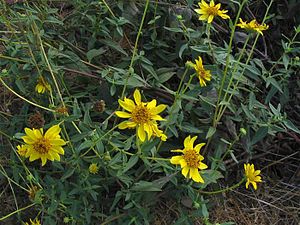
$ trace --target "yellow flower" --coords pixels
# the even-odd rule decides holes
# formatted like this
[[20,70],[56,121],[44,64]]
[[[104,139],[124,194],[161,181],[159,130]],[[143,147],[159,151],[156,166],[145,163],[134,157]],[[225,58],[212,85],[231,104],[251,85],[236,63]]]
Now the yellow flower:
[[268,25],[264,24],[260,24],[255,20],[257,19],[254,19],[248,23],[243,21],[241,18],[239,18],[240,22],[240,23],[236,25],[238,26],[249,31],[256,32],[257,32],[262,35],[263,35],[262,31],[266,30],[270,27]]
[[36,92],[40,93],[38,94],[42,94],[46,91],[50,91],[51,89],[51,88],[50,84],[46,81],[45,80],[43,77],[39,77],[38,82],[35,88]]
[[17,153],[21,156],[25,156],[27,151],[27,146],[25,145],[18,145],[17,148]]
[[37,159],[41,159],[43,167],[46,163],[48,159],[52,161],[55,160],[60,161],[60,154],[64,156],[64,149],[62,148],[66,143],[59,135],[61,129],[58,125],[54,125],[46,131],[45,135],[42,129],[34,129],[25,128],[26,135],[22,137],[23,140],[26,144],[27,151],[24,157],[29,157],[29,162],[33,161]]
[[192,178],[195,182],[199,182],[204,183],[204,181],[200,174],[198,170],[203,170],[207,168],[207,165],[201,162],[204,158],[200,153],[199,154],[201,148],[206,144],[204,143],[197,144],[194,148],[194,143],[197,138],[197,136],[196,136],[192,138],[189,135],[184,141],[184,148],[183,150],[177,149],[179,150],[172,150],[172,152],[180,152],[184,154],[180,156],[173,156],[169,161],[173,164],[178,164],[180,165],[182,169],[182,173],[184,177]]
[[229,11],[227,10],[220,10],[221,6],[221,4],[220,3],[215,5],[214,0],[211,0],[209,4],[208,4],[203,0],[197,4],[199,5],[200,9],[195,9],[195,12],[200,15],[199,18],[199,20],[207,20],[209,24],[210,23],[212,22],[215,16],[219,16],[223,19],[230,19],[230,18],[226,13]]
[[146,138],[146,133],[149,141],[152,136],[157,136],[164,140],[166,139],[166,135],[164,135],[162,131],[158,128],[156,121],[160,121],[165,120],[158,114],[165,110],[166,105],[161,104],[156,106],[157,103],[155,99],[150,102],[142,102],[141,97],[139,90],[134,90],[134,101],[125,97],[124,101],[119,99],[118,101],[121,107],[129,112],[119,111],[114,112],[118,117],[123,118],[129,118],[129,120],[122,122],[118,125],[119,129],[136,128],[137,132],[137,135],[142,142],[144,142]]
[[202,59],[199,55],[198,59],[195,60],[196,64],[193,63],[189,61],[186,63],[190,66],[193,66],[198,76],[200,85],[201,87],[206,86],[206,82],[211,80],[211,75],[210,70],[205,70],[205,69],[202,63]]
[[33,222],[30,218],[30,223],[26,222],[25,225],[41,225],[40,221],[37,219],[36,218]]
[[248,164],[244,164],[245,173],[246,179],[247,177],[246,188],[248,189],[250,182],[253,186],[255,191],[257,188],[257,184],[255,183],[259,182],[262,182],[261,177],[262,176],[258,176],[261,172],[260,170],[256,170],[255,171],[254,166],[252,163],[251,166],[248,162]]
[[93,164],[90,164],[89,168],[89,172],[93,174],[99,173],[98,172],[99,168],[96,163],[91,163]]

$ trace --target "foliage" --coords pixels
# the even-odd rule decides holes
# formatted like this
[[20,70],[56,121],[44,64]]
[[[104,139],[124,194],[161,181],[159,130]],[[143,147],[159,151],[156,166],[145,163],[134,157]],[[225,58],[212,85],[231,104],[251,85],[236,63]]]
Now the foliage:
[[[269,30],[249,32],[237,26],[240,17],[248,22],[253,19],[254,1],[247,0],[229,1],[221,7],[229,11],[230,19],[225,20],[216,16],[211,24],[200,20],[194,9],[198,8],[197,1],[97,1],[93,0],[55,1],[21,1],[12,4],[2,0],[0,4],[0,25],[1,31],[0,44],[1,90],[0,133],[3,137],[0,162],[0,182],[8,186],[3,192],[10,191],[14,197],[14,213],[0,213],[0,222],[10,217],[19,223],[39,218],[42,224],[151,224],[158,220],[156,212],[157,203],[165,201],[175,203],[180,216],[168,222],[176,224],[192,224],[201,217],[206,224],[210,224],[209,214],[214,205],[209,196],[231,190],[245,183],[242,161],[250,161],[255,154],[255,145],[268,136],[273,136],[280,132],[293,132],[300,134],[299,130],[289,118],[285,109],[293,93],[289,91],[291,78],[299,72],[300,61],[299,57],[300,47],[297,38],[300,32],[300,26],[296,27],[296,19],[288,18],[295,22],[294,27],[277,39],[276,46],[271,47],[272,33],[284,17],[275,9],[280,5],[272,0],[258,6],[255,20],[269,25]],[[154,98],[160,104],[165,104],[168,108],[160,114],[166,119],[160,122],[160,128],[168,138],[165,142],[154,136],[151,140],[140,141],[134,129],[123,130],[117,129],[121,121],[114,112],[121,109],[118,102],[126,97],[131,99],[136,88],[141,91],[143,102],[149,102]],[[67,142],[60,161],[47,162],[44,167],[39,160],[31,162],[17,153],[19,145],[23,144],[24,127],[48,129],[58,124],[61,128],[61,138]],[[183,149],[184,139],[190,135],[198,137],[199,142],[207,144],[200,150],[209,169],[199,171],[205,183],[197,183],[181,175],[180,168],[170,163],[170,159],[175,154],[170,150]],[[229,158],[233,159],[240,170],[234,180],[230,179],[224,161]],[[206,85],[199,85],[201,72],[210,70],[211,80],[206,79]],[[194,69],[193,63],[200,55],[202,59],[200,70]],[[42,123],[38,128],[30,125],[37,121],[37,116]],[[268,56],[267,49],[276,53]],[[298,3],[290,1],[290,5]]]

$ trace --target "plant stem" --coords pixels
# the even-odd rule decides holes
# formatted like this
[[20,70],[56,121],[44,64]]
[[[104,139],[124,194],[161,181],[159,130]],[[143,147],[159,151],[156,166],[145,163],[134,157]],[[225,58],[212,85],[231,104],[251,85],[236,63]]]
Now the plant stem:
[[234,185],[224,189],[213,191],[209,192],[211,191],[206,191],[198,190],[198,192],[202,194],[206,194],[210,195],[222,193],[232,190],[238,187],[243,183],[245,182],[246,178],[243,178],[239,183],[235,184]]

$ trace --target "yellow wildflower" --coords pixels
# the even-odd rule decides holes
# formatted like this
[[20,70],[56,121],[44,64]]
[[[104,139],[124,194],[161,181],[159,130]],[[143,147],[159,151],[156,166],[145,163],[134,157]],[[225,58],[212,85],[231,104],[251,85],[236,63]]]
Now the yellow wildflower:
[[257,32],[262,35],[263,35],[262,31],[266,30],[270,27],[268,25],[264,24],[260,24],[255,20],[257,19],[254,19],[248,23],[243,21],[240,17],[239,19],[240,23],[236,25],[238,26],[249,31],[256,32]]
[[27,146],[25,145],[18,145],[17,148],[17,153],[21,156],[25,156],[27,152]]
[[189,61],[186,63],[190,66],[193,66],[198,76],[200,85],[201,87],[206,86],[206,82],[211,80],[211,75],[210,70],[205,70],[205,69],[202,63],[202,59],[199,55],[198,59],[195,60],[196,64],[193,63]]
[[198,170],[203,170],[207,168],[207,165],[201,162],[204,158],[200,153],[200,149],[206,144],[204,143],[197,144],[194,148],[194,143],[197,138],[197,136],[196,136],[192,138],[189,136],[184,140],[184,148],[183,150],[177,149],[179,150],[172,150],[172,152],[180,152],[184,154],[180,156],[173,156],[169,161],[173,164],[179,164],[181,167],[183,176],[186,177],[191,178],[196,182],[204,183],[204,181],[200,174]]
[[26,222],[25,225],[41,225],[40,221],[37,219],[36,218],[33,222],[30,218],[30,223]]
[[121,107],[129,112],[119,111],[114,112],[118,117],[123,118],[129,118],[129,120],[122,122],[118,125],[119,129],[136,128],[138,137],[143,143],[146,138],[146,133],[149,141],[152,136],[157,136],[164,140],[167,138],[160,129],[159,131],[156,121],[160,121],[165,120],[158,114],[165,110],[166,105],[161,104],[156,106],[157,103],[155,99],[150,102],[142,102],[141,97],[139,90],[134,90],[134,101],[125,97],[124,101],[119,99],[118,101]]
[[39,129],[34,129],[25,128],[26,135],[22,137],[23,141],[26,143],[27,151],[24,157],[29,157],[29,162],[33,161],[37,159],[41,159],[43,167],[47,163],[47,159],[52,161],[55,160],[60,161],[60,154],[64,156],[64,149],[62,148],[66,143],[59,135],[61,129],[58,125],[54,125],[46,131],[44,135],[43,128]]
[[45,80],[43,77],[39,77],[38,82],[35,88],[36,92],[40,93],[38,94],[42,94],[46,91],[50,91],[51,89],[51,88],[50,84],[46,81]]
[[255,183],[259,182],[262,182],[261,177],[262,176],[258,176],[261,172],[260,170],[256,170],[255,171],[254,166],[252,163],[251,166],[248,162],[248,164],[244,164],[245,175],[247,179],[246,186],[247,190],[248,189],[250,182],[253,186],[255,191],[257,188],[257,184]]
[[200,9],[195,9],[195,12],[200,15],[199,18],[199,20],[207,20],[209,24],[210,23],[212,22],[215,16],[219,16],[223,19],[230,19],[230,18],[226,13],[229,11],[227,10],[220,10],[221,6],[221,4],[216,4],[215,5],[214,0],[211,0],[209,4],[207,4],[204,0],[200,0],[202,1],[198,3]]
[[93,164],[90,164],[89,168],[89,172],[93,174],[99,173],[98,172],[99,168],[97,164],[95,163],[91,163]]

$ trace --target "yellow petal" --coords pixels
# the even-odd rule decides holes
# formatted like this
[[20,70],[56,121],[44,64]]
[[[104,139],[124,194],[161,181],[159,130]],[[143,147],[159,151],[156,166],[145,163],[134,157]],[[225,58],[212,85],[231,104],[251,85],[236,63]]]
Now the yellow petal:
[[139,90],[137,88],[134,92],[134,99],[136,104],[139,105],[141,104],[141,95]]
[[189,141],[190,143],[190,137],[191,139],[190,134],[189,136],[185,138],[184,143],[184,147],[187,148]]
[[130,118],[132,115],[126,112],[120,111],[116,111],[115,113],[118,117],[123,118]]
[[185,177],[187,177],[187,175],[189,171],[189,167],[185,166],[187,167],[182,168],[182,175]]
[[156,107],[150,110],[151,113],[155,114],[159,114],[160,113],[166,109],[167,105],[161,104]]
[[155,108],[157,103],[155,99],[152,100],[152,101],[147,104],[147,108],[150,110],[154,108]]
[[150,138],[151,138],[153,134],[153,130],[152,129],[148,124],[144,124],[144,129],[148,135],[148,140],[150,140]]
[[125,101],[119,100],[118,101],[119,105],[124,109],[130,112],[132,112],[134,110],[135,106],[136,105],[132,102],[131,101],[133,100],[128,101],[130,100],[125,98]]
[[197,168],[191,168],[190,171],[190,177],[196,182],[204,183],[204,181],[202,177],[201,177],[199,172]]
[[143,142],[144,142],[146,138],[146,134],[144,128],[144,126],[143,125],[139,125],[137,132],[139,139]]
[[45,156],[41,156],[42,164],[43,167],[46,163],[47,161],[47,159]]
[[53,126],[47,130],[45,134],[45,138],[49,139],[56,138],[56,136],[58,136],[61,130],[62,129],[58,126],[60,125],[55,125]]
[[177,165],[180,164],[180,160],[184,159],[183,158],[182,156],[174,156],[170,159],[170,163],[173,164]]
[[205,164],[200,162],[198,168],[202,170],[206,169],[209,167]]
[[251,183],[253,186],[254,190],[257,190],[257,186],[256,182],[252,181]]
[[206,143],[199,143],[201,144],[197,144],[194,148],[197,153],[199,153],[201,149]]
[[208,19],[208,23],[211,23],[213,20],[214,16],[213,15],[209,15]]

